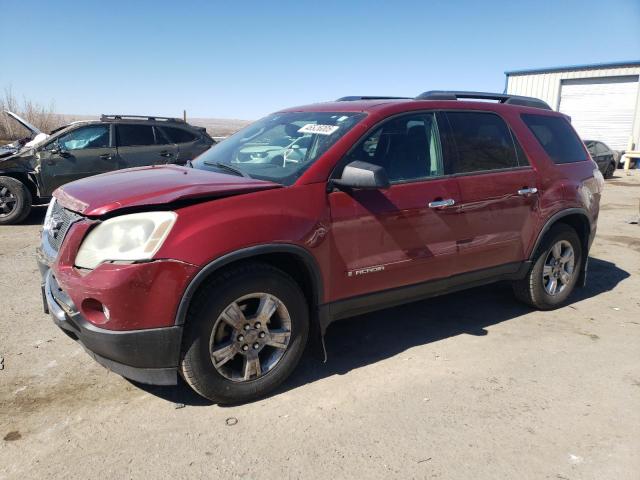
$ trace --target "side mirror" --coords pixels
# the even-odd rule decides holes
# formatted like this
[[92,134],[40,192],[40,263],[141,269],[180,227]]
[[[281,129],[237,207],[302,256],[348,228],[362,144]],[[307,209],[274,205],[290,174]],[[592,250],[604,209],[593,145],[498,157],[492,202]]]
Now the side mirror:
[[376,189],[386,189],[390,187],[390,183],[386,172],[383,167],[366,162],[360,161],[353,161],[345,166],[341,178],[332,180],[331,184],[338,188]]
[[50,153],[54,155],[56,154],[61,156],[63,157],[67,157],[70,155],[69,152],[62,147],[58,144],[57,144],[51,149]]

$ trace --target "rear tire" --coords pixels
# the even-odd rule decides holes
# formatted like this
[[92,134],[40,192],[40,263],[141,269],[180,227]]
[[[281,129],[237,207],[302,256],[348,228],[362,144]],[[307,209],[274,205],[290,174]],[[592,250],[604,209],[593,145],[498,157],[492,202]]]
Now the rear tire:
[[512,283],[514,294],[521,301],[540,310],[548,310],[558,308],[565,303],[575,287],[579,276],[582,263],[582,248],[580,240],[575,230],[568,225],[560,223],[553,226],[545,236],[534,257],[532,265],[524,279]]
[[615,172],[615,165],[612,163],[610,163],[606,168],[604,173],[603,176],[605,179],[609,179],[612,178]]
[[32,196],[27,186],[12,177],[0,176],[0,225],[16,224],[21,222],[27,217],[31,210],[32,202]]
[[190,307],[184,334],[180,372],[184,379],[197,393],[219,404],[231,404],[251,401],[262,397],[280,385],[295,369],[306,346],[309,329],[309,313],[305,297],[297,283],[287,274],[269,265],[261,263],[248,263],[229,270],[213,278],[201,289]]

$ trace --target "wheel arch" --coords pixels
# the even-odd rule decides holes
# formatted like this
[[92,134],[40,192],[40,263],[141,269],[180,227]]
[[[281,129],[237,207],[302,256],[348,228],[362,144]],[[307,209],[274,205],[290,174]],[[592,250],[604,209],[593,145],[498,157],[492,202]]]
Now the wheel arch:
[[313,318],[313,313],[323,298],[323,284],[320,269],[314,256],[307,250],[299,246],[291,244],[265,244],[241,249],[222,256],[212,261],[203,267],[190,282],[182,296],[178,308],[174,325],[184,325],[191,302],[194,297],[209,278],[225,269],[230,268],[239,264],[253,261],[266,263],[287,273],[298,282],[306,297]]
[[28,188],[33,200],[39,198],[39,194],[37,185],[35,182],[27,172],[1,171],[0,172],[0,176],[12,178],[19,181],[24,184]]
[[578,285],[583,285],[586,280],[586,271],[588,255],[590,244],[590,238],[592,230],[591,225],[591,221],[586,210],[579,208],[570,208],[556,213],[549,218],[539,233],[533,248],[530,253],[529,257],[529,261],[533,261],[536,254],[545,236],[553,226],[559,223],[565,224],[573,228],[580,238],[583,255],[582,254],[580,276],[578,280]]

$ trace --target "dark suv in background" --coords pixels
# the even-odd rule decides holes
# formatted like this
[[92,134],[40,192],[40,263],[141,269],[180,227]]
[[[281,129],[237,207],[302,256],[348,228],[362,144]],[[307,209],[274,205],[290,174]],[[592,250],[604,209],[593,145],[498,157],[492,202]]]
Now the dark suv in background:
[[612,178],[618,165],[620,155],[619,153],[611,149],[603,142],[591,140],[583,140],[592,158],[597,164],[597,165],[606,180]]
[[52,135],[34,146],[24,148],[13,155],[0,159],[0,224],[12,224],[21,222],[29,213],[32,203],[46,203],[55,189],[64,184],[82,178],[125,168],[172,163],[184,164],[212,146],[215,142],[206,132],[204,128],[193,126],[179,119],[163,117],[116,115],[102,115],[100,120],[75,122],[61,129],[54,131]]

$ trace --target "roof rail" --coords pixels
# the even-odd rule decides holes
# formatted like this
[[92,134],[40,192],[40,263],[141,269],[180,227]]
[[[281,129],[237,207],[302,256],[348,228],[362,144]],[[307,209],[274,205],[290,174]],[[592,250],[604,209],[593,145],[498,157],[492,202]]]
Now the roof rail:
[[184,123],[184,120],[179,118],[167,117],[154,116],[136,115],[114,114],[102,114],[100,118],[101,121],[112,120],[123,120],[130,119],[137,120],[160,121],[179,123]]
[[496,100],[501,103],[538,108],[548,110],[552,110],[550,106],[545,102],[539,99],[532,97],[504,94],[483,92],[461,91],[439,91],[436,90],[424,92],[415,98],[419,100],[448,100],[469,99]]
[[410,97],[386,96],[346,96],[337,99],[338,102],[347,101],[371,100],[384,100],[405,99],[410,99]]

